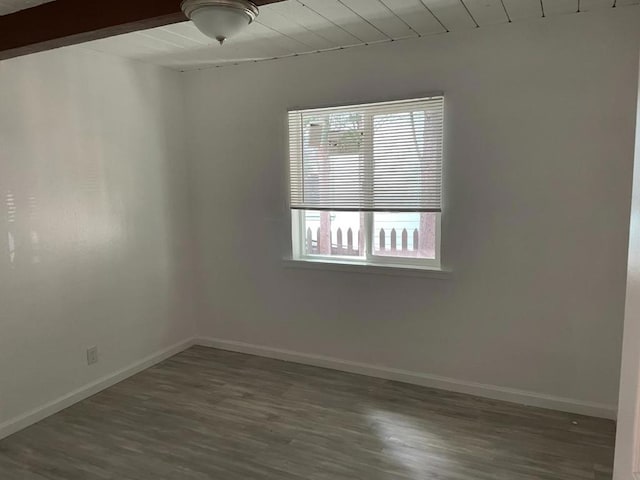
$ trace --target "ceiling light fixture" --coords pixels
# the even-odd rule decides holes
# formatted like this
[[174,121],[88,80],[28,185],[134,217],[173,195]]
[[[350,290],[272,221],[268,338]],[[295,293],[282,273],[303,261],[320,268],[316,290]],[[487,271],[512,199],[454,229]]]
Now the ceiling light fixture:
[[258,8],[251,2],[247,0],[184,0],[181,5],[183,12],[196,26],[203,34],[215,39],[222,45],[225,40],[239,31],[244,27],[252,23],[258,15]]

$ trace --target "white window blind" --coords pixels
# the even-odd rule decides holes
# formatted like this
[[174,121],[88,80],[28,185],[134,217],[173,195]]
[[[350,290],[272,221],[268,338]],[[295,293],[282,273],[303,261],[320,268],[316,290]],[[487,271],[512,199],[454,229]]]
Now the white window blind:
[[444,97],[436,97],[342,107],[290,111],[289,118],[291,208],[307,210],[393,211],[440,212],[443,144]]

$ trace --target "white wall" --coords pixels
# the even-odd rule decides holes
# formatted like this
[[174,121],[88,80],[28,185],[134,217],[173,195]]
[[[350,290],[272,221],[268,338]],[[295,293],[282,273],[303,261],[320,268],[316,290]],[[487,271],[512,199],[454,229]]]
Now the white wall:
[[[23,424],[18,417],[194,335],[189,279],[191,249],[186,188],[188,173],[183,137],[184,100],[180,73],[119,60],[76,47],[0,63],[0,352],[0,436]],[[85,350],[94,344],[99,347],[100,361],[96,366],[86,366]],[[11,254],[9,235],[14,237],[15,252]]]
[[[631,212],[625,319],[624,324],[624,335],[619,402],[614,480],[638,480],[640,476],[640,464],[635,464],[640,458],[640,348],[640,131],[640,97],[639,99],[638,117],[636,121],[636,135],[635,158],[633,176],[633,190]],[[634,479],[634,473],[639,475]]]
[[[634,133],[635,101],[638,77],[639,10],[619,8],[598,15],[582,14],[420,39],[187,74],[188,139],[192,149],[201,298],[199,331],[204,336],[444,377],[468,385],[473,382],[519,390],[547,405],[612,416],[616,410],[625,290],[626,255]],[[446,203],[443,221],[443,262],[454,271],[452,280],[410,278],[286,268],[280,260],[290,252],[287,188],[286,109],[418,96],[433,91],[446,92]],[[475,390],[491,395],[481,385]]]

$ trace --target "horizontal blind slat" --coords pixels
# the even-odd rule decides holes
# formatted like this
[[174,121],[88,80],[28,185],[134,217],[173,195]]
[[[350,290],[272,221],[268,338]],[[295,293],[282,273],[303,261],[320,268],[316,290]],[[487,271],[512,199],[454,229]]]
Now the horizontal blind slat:
[[308,110],[289,111],[290,180],[291,208],[317,210],[441,211],[441,197],[444,117],[444,96],[418,99]]

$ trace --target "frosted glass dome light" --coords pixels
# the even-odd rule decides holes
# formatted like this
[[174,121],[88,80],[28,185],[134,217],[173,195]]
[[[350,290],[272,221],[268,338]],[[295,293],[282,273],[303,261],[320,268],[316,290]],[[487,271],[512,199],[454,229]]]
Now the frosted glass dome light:
[[201,32],[211,38],[215,39],[222,44],[225,40],[253,22],[258,14],[258,9],[252,2],[245,0],[183,0],[181,7],[186,16],[192,21]]

